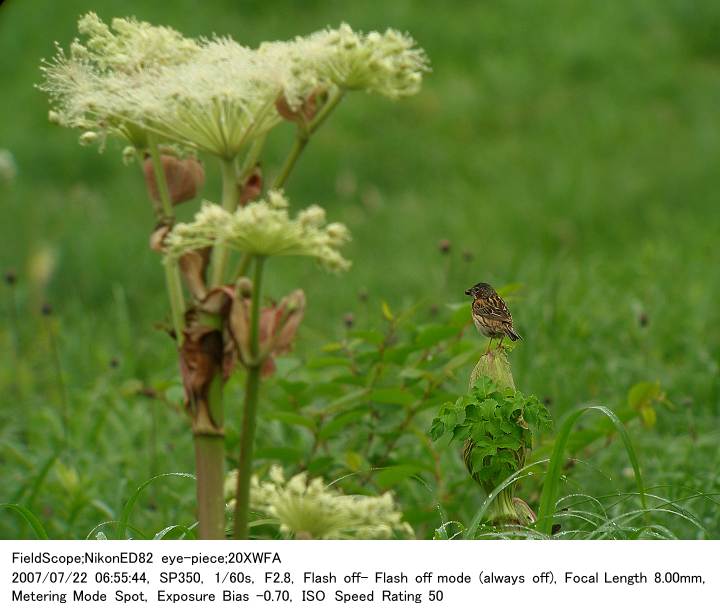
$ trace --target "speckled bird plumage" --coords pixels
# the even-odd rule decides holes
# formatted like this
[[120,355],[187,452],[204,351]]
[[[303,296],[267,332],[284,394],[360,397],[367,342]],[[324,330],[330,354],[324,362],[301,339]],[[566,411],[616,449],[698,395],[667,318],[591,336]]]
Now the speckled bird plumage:
[[480,333],[491,339],[502,339],[506,336],[514,342],[522,337],[514,330],[512,316],[505,302],[496,292],[491,285],[484,283],[479,283],[464,292],[473,298],[472,307],[472,316],[474,324]]

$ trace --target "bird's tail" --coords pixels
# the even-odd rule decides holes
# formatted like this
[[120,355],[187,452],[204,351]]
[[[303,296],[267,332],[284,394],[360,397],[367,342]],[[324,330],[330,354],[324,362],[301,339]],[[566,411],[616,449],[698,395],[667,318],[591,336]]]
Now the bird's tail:
[[507,335],[510,339],[512,341],[522,340],[522,338],[512,327],[508,327],[507,330]]

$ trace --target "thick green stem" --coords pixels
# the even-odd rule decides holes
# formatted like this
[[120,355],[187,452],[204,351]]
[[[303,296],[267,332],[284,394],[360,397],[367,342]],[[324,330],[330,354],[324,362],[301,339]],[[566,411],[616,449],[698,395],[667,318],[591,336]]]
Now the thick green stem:
[[494,501],[492,502],[488,511],[488,518],[494,525],[515,524],[520,523],[518,516],[513,500],[513,492],[512,485],[499,493]]
[[323,123],[343,98],[344,93],[342,90],[338,90],[332,94],[330,98],[311,122],[306,125],[299,125],[295,141],[292,148],[287,157],[280,172],[273,183],[272,189],[278,189],[283,187],[308,142],[310,137]]
[[[239,194],[234,160],[221,159],[222,175],[222,207],[229,212],[234,212],[238,204]],[[227,260],[227,247],[220,244],[214,247],[211,259],[210,268],[210,288],[220,286],[223,282]]]
[[[182,346],[183,338],[185,305],[180,274],[177,262],[163,259],[163,263],[165,272],[166,284],[171,310],[172,321],[176,342],[178,347]],[[166,179],[155,137],[148,136],[148,144],[154,173],[162,208],[162,215],[164,220],[159,221],[172,226],[174,215]]]
[[224,436],[216,434],[194,434],[196,466],[198,515],[198,539],[225,539],[224,467],[224,459],[225,451]]
[[234,539],[248,539],[249,504],[250,498],[250,481],[252,470],[253,449],[256,424],[257,405],[261,374],[261,361],[259,355],[259,333],[261,289],[264,258],[259,256],[255,258],[255,267],[253,283],[253,295],[251,307],[250,340],[251,361],[247,376],[242,427],[240,441],[240,450],[236,491],[236,503],[234,515]]
[[223,425],[224,420],[223,403],[223,380],[222,375],[219,370],[210,384],[205,396],[194,401],[194,410],[193,427],[196,463],[198,518],[198,538],[203,539],[225,539],[225,501],[224,496],[225,462],[225,449]]

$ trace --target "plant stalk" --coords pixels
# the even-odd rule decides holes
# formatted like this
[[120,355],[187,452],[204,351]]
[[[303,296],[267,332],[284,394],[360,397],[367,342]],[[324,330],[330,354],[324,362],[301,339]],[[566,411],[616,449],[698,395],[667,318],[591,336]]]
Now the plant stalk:
[[279,174],[275,179],[272,188],[276,190],[282,188],[286,182],[296,163],[306,146],[310,137],[323,123],[343,98],[344,92],[338,89],[330,98],[311,122],[306,125],[299,125],[295,141],[287,157]]
[[[238,205],[239,193],[234,160],[221,159],[222,179],[222,207],[229,212],[234,212]],[[221,244],[216,244],[213,249],[210,266],[209,284],[211,289],[221,285],[223,283],[228,254],[227,247]]]
[[253,448],[256,425],[257,405],[261,374],[261,360],[259,356],[259,330],[261,291],[264,257],[256,256],[253,283],[253,295],[251,307],[250,337],[251,363],[247,373],[243,420],[240,441],[240,450],[236,491],[236,503],[234,515],[234,539],[248,539],[248,529],[250,490],[250,479],[252,471]]
[[203,539],[216,540],[225,538],[224,466],[225,445],[223,436],[218,434],[194,434],[194,440],[196,465],[198,516],[198,538]]
[[222,373],[217,373],[210,385],[206,398],[197,400],[193,425],[196,466],[198,517],[198,535],[200,539],[225,539],[225,503],[224,492],[225,470],[225,447],[223,425],[223,382]]
[[[179,269],[176,262],[163,259],[163,264],[165,272],[166,284],[170,304],[173,327],[177,346],[181,347],[183,342],[185,303]],[[169,191],[156,140],[154,136],[148,136],[148,147],[152,161],[153,169],[162,207],[162,213],[165,220],[160,222],[164,222],[172,227],[174,216],[172,205],[170,201]]]

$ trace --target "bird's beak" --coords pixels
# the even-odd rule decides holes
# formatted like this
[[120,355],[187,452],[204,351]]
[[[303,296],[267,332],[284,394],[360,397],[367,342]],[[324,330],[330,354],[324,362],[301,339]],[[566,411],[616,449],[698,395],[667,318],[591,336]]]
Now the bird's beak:
[[465,290],[465,295],[472,296],[472,288]]

